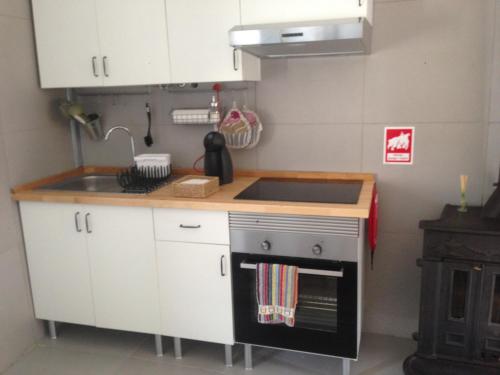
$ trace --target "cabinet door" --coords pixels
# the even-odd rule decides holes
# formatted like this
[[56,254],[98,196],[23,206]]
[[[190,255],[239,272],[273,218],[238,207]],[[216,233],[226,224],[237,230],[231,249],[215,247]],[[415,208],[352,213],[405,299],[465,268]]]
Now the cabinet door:
[[158,284],[152,214],[152,209],[148,208],[114,207],[102,206],[87,206],[86,210],[89,227],[87,235],[96,319],[96,325],[100,327],[157,334],[160,326]]
[[479,313],[477,321],[479,322],[479,330],[478,341],[475,346],[477,350],[476,357],[480,360],[484,360],[499,364],[500,358],[500,266],[485,266],[483,274],[483,285],[481,298],[479,306]]
[[478,289],[481,277],[481,267],[467,264],[444,262],[442,271],[441,300],[439,315],[439,324],[441,328],[437,336],[437,351],[439,355],[458,357],[471,359],[473,354],[475,326],[475,308],[478,300],[476,290]]
[[172,242],[157,242],[157,252],[159,272],[162,325],[162,333],[169,336],[227,344],[234,344],[232,305],[230,255],[229,246]]
[[165,8],[164,0],[96,0],[100,44],[102,55],[101,65],[103,70],[105,86],[130,85],[138,85],[168,83],[170,78]]
[[27,202],[20,202],[22,222],[35,312],[36,318],[88,325],[95,325],[88,257],[85,235],[83,228],[83,211],[81,206],[66,204]]
[[95,0],[32,0],[34,22],[40,79],[42,88],[66,87],[79,87],[98,86],[102,85],[102,71],[100,67],[100,53],[96,17]]
[[331,19],[366,17],[371,21],[372,6],[373,0],[269,0],[241,0],[241,6],[242,24],[246,25],[255,24],[278,23],[307,21]]
[[240,5],[238,0],[221,0],[214,2],[203,0],[166,0],[168,32],[171,62],[172,81],[176,83],[189,82],[206,82],[225,81],[260,80],[260,63],[253,57],[234,50],[229,44],[228,31],[234,26],[240,24]]

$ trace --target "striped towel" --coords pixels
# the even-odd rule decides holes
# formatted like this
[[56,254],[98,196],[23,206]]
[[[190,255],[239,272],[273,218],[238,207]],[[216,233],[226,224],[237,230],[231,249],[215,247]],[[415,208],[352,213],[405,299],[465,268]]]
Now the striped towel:
[[258,263],[256,271],[256,290],[258,306],[258,322],[264,324],[278,324],[283,323],[292,328],[295,323],[295,311],[298,299],[298,267],[276,264]]

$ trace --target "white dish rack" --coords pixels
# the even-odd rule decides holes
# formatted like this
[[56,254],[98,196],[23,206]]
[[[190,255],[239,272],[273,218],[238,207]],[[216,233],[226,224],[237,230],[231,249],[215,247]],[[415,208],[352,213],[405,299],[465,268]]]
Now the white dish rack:
[[176,109],[171,112],[172,119],[174,124],[207,124],[212,125],[217,124],[221,121],[219,113],[213,113],[208,109]]
[[159,171],[162,177],[169,177],[172,171],[171,168],[171,154],[142,154],[134,157],[135,164],[138,170],[143,172],[148,171]]

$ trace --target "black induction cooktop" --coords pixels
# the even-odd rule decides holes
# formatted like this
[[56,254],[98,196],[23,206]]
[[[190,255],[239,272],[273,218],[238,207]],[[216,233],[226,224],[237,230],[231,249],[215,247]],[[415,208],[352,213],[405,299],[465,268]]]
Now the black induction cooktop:
[[319,203],[357,204],[362,185],[362,181],[339,181],[323,180],[269,179],[265,179],[260,179],[236,196],[235,199],[243,200],[281,201],[296,202]]

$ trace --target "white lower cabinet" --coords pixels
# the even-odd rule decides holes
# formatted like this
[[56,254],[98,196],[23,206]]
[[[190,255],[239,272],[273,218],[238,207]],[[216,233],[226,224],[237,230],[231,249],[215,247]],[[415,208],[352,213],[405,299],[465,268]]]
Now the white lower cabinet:
[[20,206],[36,317],[42,319],[97,326],[99,327],[158,334],[160,326],[159,299],[152,212],[151,208],[118,207],[29,202],[21,202]]
[[[226,228],[214,230],[213,221],[223,228],[227,225],[227,212],[204,212],[184,210],[160,210],[154,216],[151,208],[29,202],[21,202],[20,207],[36,318],[40,319],[88,325],[106,328],[155,334],[219,343],[229,345],[234,344],[230,254]],[[193,242],[155,241],[155,220],[157,231],[168,238],[185,239]],[[192,243],[198,240],[210,240],[224,243]],[[215,231],[210,237],[206,235],[205,227]],[[184,230],[192,234],[186,237]]]
[[39,319],[67,322],[95,326],[95,322],[86,238],[83,221],[84,217],[83,205],[30,202],[21,202],[20,206],[28,265],[32,291],[35,315]]
[[234,344],[231,278],[230,255],[230,248],[226,245],[219,245],[161,241],[157,243],[157,254],[160,290],[161,316],[161,333],[168,336],[212,342],[230,345]]
[[158,284],[152,210],[148,208],[92,206],[87,209],[90,214],[88,218],[91,233],[87,235],[93,295],[94,299],[96,323],[98,327],[157,334],[160,329],[160,316],[158,292]]

